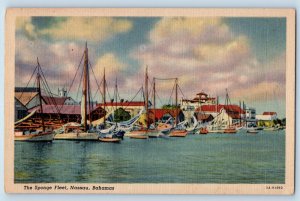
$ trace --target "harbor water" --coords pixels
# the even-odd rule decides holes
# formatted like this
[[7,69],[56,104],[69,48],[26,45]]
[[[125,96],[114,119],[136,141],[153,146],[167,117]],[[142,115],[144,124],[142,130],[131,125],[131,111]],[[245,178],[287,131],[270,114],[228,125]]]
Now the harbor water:
[[246,131],[241,131],[236,134],[223,134],[189,135],[184,138],[153,138],[145,140],[125,138],[120,144],[114,144],[97,142],[55,141],[51,143],[15,142],[15,183],[131,183],[253,183],[284,183],[285,179],[285,130],[279,131],[261,131],[257,134],[247,134]]

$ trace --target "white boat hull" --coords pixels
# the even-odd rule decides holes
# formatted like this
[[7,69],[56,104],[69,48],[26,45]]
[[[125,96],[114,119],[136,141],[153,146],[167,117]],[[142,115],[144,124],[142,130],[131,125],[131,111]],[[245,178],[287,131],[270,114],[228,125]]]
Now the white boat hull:
[[15,141],[20,141],[37,142],[49,142],[53,141],[54,137],[54,133],[50,132],[46,132],[48,133],[32,134],[20,135],[16,135],[15,137]]
[[99,139],[99,134],[97,133],[61,133],[63,134],[59,134],[55,135],[54,139],[57,140],[83,140],[81,141],[86,140],[93,140],[98,141]]

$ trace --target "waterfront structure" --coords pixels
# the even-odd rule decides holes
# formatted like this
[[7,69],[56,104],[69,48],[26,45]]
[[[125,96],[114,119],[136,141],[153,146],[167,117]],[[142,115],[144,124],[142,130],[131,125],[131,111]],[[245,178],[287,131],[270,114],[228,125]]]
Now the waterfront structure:
[[260,114],[256,115],[256,119],[259,120],[267,121],[276,120],[277,118],[277,113],[275,112],[263,112],[263,114]]
[[229,105],[225,105],[219,104],[217,105],[202,105],[196,109],[196,115],[204,114],[208,115],[212,115],[215,118],[221,118],[225,120],[229,119],[228,120],[228,124],[231,125],[240,124],[244,118],[245,116],[245,111],[237,105],[232,105],[234,104]]
[[104,108],[104,105],[107,113],[111,113],[117,109],[119,108],[123,108],[126,112],[129,112],[132,117],[138,114],[141,110],[145,108],[145,102],[139,101],[134,102],[123,101],[119,102],[115,102],[111,101],[112,102],[106,102],[105,104],[103,103],[97,104],[98,107],[100,107]]
[[246,125],[244,126],[249,127],[255,127],[257,126],[256,113],[256,109],[251,107],[246,107],[245,110],[245,121]]
[[17,121],[20,119],[24,118],[28,113],[27,114],[27,110],[26,106],[23,105],[19,100],[15,98],[14,101],[15,99],[15,116],[14,120]]
[[263,114],[256,115],[256,118],[258,126],[263,127],[272,127],[276,126],[275,121],[276,119],[277,121],[277,113],[275,112],[263,112]]
[[199,92],[201,93],[197,93],[195,97],[192,99],[182,99],[181,101],[181,105],[180,105],[182,110],[185,111],[195,111],[196,108],[200,107],[200,105],[213,105],[217,103],[217,99],[216,97],[212,97],[207,94],[203,92]]

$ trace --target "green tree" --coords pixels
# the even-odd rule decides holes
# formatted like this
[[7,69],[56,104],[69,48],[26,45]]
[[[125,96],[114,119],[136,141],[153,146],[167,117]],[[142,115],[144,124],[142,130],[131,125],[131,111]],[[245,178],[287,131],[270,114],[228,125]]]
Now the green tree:
[[122,108],[118,108],[118,109],[114,111],[114,121],[117,122],[126,121],[130,119],[131,117],[130,113],[126,111]]
[[[162,108],[163,109],[176,109],[176,105],[172,105],[168,104],[167,105],[163,105]],[[178,108],[180,108],[179,104],[177,107]]]

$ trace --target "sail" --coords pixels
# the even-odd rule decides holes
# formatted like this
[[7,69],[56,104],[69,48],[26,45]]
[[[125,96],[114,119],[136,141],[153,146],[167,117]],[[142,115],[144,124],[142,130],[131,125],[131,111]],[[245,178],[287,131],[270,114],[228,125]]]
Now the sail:
[[86,121],[85,109],[86,107],[85,96],[83,93],[81,101],[81,123],[83,126],[85,121]]
[[29,114],[25,117],[21,119],[16,122],[15,121],[15,125],[17,125],[28,119],[34,115],[38,109],[37,108],[35,109]]

